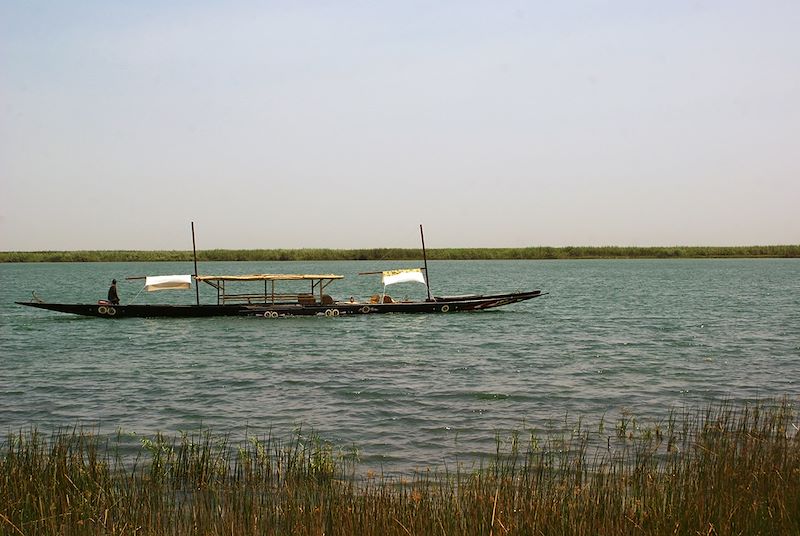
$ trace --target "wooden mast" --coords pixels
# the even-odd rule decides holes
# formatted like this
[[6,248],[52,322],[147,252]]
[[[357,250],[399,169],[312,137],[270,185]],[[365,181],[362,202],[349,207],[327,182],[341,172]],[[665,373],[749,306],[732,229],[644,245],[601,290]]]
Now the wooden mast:
[[198,306],[200,305],[199,290],[199,283],[197,279],[198,274],[197,265],[197,259],[195,238],[194,223],[195,222],[191,222],[192,239],[193,247],[194,271],[195,280],[196,298],[196,302]]
[[426,299],[429,301],[433,301],[431,295],[429,280],[429,275],[427,263],[427,258],[425,245],[424,238],[423,227],[420,223],[420,230],[422,246],[424,264],[426,285],[428,298]]

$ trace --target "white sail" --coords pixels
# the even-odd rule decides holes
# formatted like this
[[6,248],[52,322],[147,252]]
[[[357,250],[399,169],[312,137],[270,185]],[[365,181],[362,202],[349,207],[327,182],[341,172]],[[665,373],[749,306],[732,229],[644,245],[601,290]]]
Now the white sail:
[[384,285],[407,282],[418,282],[423,284],[427,284],[421,270],[422,269],[406,269],[404,270],[400,270],[382,271],[382,281]]
[[164,290],[187,289],[191,288],[192,275],[171,275],[167,276],[147,276],[145,282],[145,290],[150,292],[155,291]]

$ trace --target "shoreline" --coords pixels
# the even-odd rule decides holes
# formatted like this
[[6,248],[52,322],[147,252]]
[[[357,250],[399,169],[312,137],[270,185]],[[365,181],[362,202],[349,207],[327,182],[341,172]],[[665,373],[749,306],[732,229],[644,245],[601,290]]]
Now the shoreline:
[[[714,246],[630,247],[620,246],[586,247],[465,248],[443,248],[427,250],[429,260],[561,260],[628,259],[778,258],[800,258],[800,244],[793,245],[739,246]],[[356,261],[404,261],[421,259],[421,250],[414,248],[328,249],[305,248],[301,249],[214,249],[197,251],[198,261]],[[55,251],[26,251],[0,252],[0,263],[65,262],[172,262],[192,260],[192,252],[181,250],[93,250]]]

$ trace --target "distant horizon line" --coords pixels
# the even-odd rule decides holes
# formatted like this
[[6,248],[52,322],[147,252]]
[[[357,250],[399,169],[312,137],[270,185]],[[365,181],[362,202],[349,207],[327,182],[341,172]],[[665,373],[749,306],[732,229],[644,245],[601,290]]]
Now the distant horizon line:
[[[724,246],[555,246],[434,248],[426,249],[429,260],[516,260],[581,259],[691,258],[800,258],[800,244],[778,245]],[[383,248],[283,248],[205,249],[197,250],[198,261],[273,261],[418,260],[422,255],[422,248]],[[0,263],[27,262],[91,262],[184,261],[193,259],[192,250],[132,250],[50,250],[28,251],[0,251]]]
[[[600,245],[561,245],[557,246],[547,245],[511,246],[457,246],[427,247],[426,251],[445,250],[517,250],[540,249],[570,249],[574,248],[589,249],[619,248],[634,249],[643,249],[683,248],[687,249],[712,248],[721,249],[746,248],[800,247],[800,243],[764,243],[756,244],[721,245],[715,244],[691,245],[684,244],[654,245],[643,246],[610,244]],[[421,247],[386,246],[328,247],[306,246],[302,247],[245,247],[233,248],[229,247],[219,248],[214,247],[198,248],[197,251],[296,251],[313,250],[336,251],[387,250],[421,250]],[[87,248],[63,249],[48,248],[50,249],[10,250],[0,250],[0,254],[21,253],[83,252],[192,252],[191,248],[163,248],[153,249],[119,248],[112,249],[98,248]]]

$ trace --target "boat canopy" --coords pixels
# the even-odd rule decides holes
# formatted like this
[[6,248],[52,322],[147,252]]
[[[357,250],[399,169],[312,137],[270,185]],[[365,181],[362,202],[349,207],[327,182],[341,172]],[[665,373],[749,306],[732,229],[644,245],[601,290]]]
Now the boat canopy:
[[268,281],[313,280],[328,280],[343,279],[344,276],[331,274],[252,274],[248,275],[218,275],[196,276],[196,280],[205,282],[218,281]]
[[[324,289],[335,280],[344,279],[343,275],[327,274],[251,274],[247,275],[207,275],[194,277],[199,282],[203,282],[215,288],[217,292],[218,303],[238,302],[253,303],[278,303],[312,301],[327,302],[333,299],[323,293]],[[294,281],[309,284],[308,290],[303,292],[277,292],[276,287],[277,282]],[[263,282],[263,290],[256,292],[252,292],[252,285],[243,285],[251,291],[231,291],[226,288],[226,283],[232,284],[232,286],[242,288],[241,282]]]
[[408,269],[384,271],[382,273],[382,281],[384,286],[398,283],[409,282],[417,282],[427,284],[420,268],[416,269]]
[[187,289],[191,288],[192,275],[169,275],[167,276],[147,276],[145,279],[145,290],[150,292],[164,290]]

